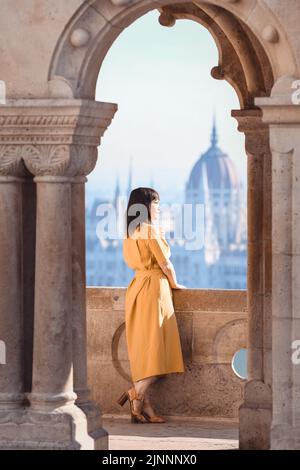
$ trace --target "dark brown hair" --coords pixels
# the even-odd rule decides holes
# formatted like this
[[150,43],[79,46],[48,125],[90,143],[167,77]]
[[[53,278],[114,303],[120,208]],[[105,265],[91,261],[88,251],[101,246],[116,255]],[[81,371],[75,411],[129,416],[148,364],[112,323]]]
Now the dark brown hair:
[[[147,223],[151,223],[151,203],[153,200],[160,199],[158,192],[151,188],[143,187],[139,187],[131,191],[127,207],[126,214],[126,233],[128,238],[131,235],[136,227],[140,227],[140,224],[145,222]],[[138,219],[134,225],[134,230],[131,223],[136,219]],[[131,232],[129,235],[129,226],[131,224]],[[138,205],[144,206],[142,207]]]

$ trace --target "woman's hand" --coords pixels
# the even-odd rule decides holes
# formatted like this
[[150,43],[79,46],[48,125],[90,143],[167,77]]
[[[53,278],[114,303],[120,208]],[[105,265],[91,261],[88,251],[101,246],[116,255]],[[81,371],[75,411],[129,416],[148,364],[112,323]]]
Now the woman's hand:
[[174,287],[171,288],[175,289],[186,289],[186,286],[182,285],[177,283]]

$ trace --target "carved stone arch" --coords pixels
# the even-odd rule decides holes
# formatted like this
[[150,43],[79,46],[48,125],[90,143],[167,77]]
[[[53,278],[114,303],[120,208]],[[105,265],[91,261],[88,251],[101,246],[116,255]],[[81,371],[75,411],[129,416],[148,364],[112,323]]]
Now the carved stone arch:
[[254,98],[258,96],[269,96],[274,82],[273,72],[267,56],[261,45],[248,26],[230,12],[221,7],[198,2],[198,4],[192,3],[179,3],[159,9],[161,13],[160,22],[166,26],[173,26],[176,20],[185,19],[189,19],[198,22],[210,32],[216,44],[219,54],[219,64],[211,70],[211,74],[214,79],[225,80],[233,87],[236,92],[242,109],[254,107]]
[[49,83],[49,92],[52,97],[70,97],[94,99],[97,80],[101,65],[110,47],[123,30],[137,19],[153,9],[169,9],[178,18],[188,17],[205,25],[212,33],[219,49],[220,64],[212,73],[215,78],[225,78],[236,90],[242,107],[252,107],[254,96],[268,96],[273,83],[283,72],[279,58],[284,48],[285,70],[293,70],[294,64],[293,55],[284,34],[279,34],[279,27],[273,14],[263,3],[256,0],[222,0],[217,2],[213,0],[201,1],[175,0],[87,0],[76,12],[67,24],[58,41],[50,64],[48,77]]

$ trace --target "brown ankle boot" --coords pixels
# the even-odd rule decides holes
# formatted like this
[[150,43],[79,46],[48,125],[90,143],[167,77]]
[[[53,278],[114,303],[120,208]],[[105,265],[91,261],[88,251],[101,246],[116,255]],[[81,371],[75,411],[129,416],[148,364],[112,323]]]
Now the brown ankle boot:
[[[165,421],[163,417],[158,415],[156,415],[150,416],[143,408],[141,412],[144,417],[145,417],[148,422],[153,423],[164,423]],[[149,401],[146,396],[144,400],[144,405]]]
[[139,400],[142,402],[141,405],[141,410],[143,402],[144,398],[144,394],[137,394],[135,389],[133,386],[132,388],[123,393],[117,402],[122,406],[123,406],[126,401],[129,400],[130,405],[131,417],[131,422],[134,423],[146,423],[147,419],[140,413],[134,410],[133,400]]

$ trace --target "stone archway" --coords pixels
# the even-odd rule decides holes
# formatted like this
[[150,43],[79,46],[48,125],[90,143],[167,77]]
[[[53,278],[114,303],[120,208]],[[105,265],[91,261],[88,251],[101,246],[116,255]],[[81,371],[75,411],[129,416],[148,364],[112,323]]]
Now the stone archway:
[[[293,405],[299,397],[299,372],[286,360],[286,375],[272,376],[271,369],[280,364],[279,352],[273,355],[271,327],[276,334],[281,326],[291,340],[291,324],[296,332],[298,297],[293,296],[291,278],[286,291],[277,295],[278,304],[272,295],[272,285],[278,289],[284,280],[279,272],[272,270],[272,258],[277,253],[277,262],[282,267],[286,247],[283,235],[291,222],[286,219],[280,232],[273,229],[272,224],[285,209],[289,211],[298,187],[298,179],[292,180],[294,149],[299,147],[295,124],[300,122],[299,111],[292,114],[288,94],[295,70],[295,57],[283,26],[264,2],[231,0],[214,1],[134,0],[87,0],[67,18],[49,60],[47,83],[41,85],[41,95],[32,100],[12,99],[1,110],[1,189],[5,202],[1,216],[7,222],[4,236],[8,243],[1,248],[6,260],[13,249],[16,258],[12,267],[2,266],[1,279],[8,275],[6,284],[0,292],[4,300],[2,323],[9,333],[15,321],[18,326],[13,342],[15,354],[13,368],[5,375],[1,391],[0,422],[4,432],[8,408],[12,422],[21,423],[13,445],[1,439],[3,446],[58,448],[107,448],[107,437],[101,426],[100,415],[90,400],[86,377],[85,315],[84,194],[85,177],[95,167],[97,147],[117,108],[115,104],[94,102],[96,80],[104,58],[111,45],[124,28],[151,9],[161,9],[161,25],[172,26],[177,19],[188,18],[199,22],[209,29],[219,48],[219,64],[211,71],[214,78],[227,80],[237,92],[242,109],[232,112],[246,138],[246,149],[248,157],[249,242],[248,295],[249,325],[248,334],[249,376],[245,391],[245,400],[240,411],[240,448],[268,448],[270,444],[270,426],[275,403],[274,435],[272,448],[282,444],[291,448],[299,442],[298,416]],[[27,303],[35,311],[33,345],[32,366],[27,369],[33,379],[25,386],[22,365],[22,291],[25,281],[20,277],[22,258],[25,271],[34,272],[35,289]],[[33,186],[37,188],[37,216],[36,241],[28,243],[35,252],[35,268],[22,249],[25,237],[23,214],[35,207],[30,207],[25,195]],[[297,258],[297,231],[299,221],[295,218],[295,226],[291,233],[288,247]],[[288,314],[277,322],[277,314],[286,299]],[[287,412],[282,403],[281,396],[294,397]],[[33,436],[26,436],[26,422],[35,422]],[[281,341],[279,351],[288,357],[289,345]],[[288,196],[284,205],[276,198],[277,190]],[[271,162],[269,129],[271,123],[273,158]],[[289,273],[298,265],[292,260],[285,270]],[[278,131],[280,122],[279,112],[284,111],[283,129]],[[280,436],[281,429],[288,430],[284,441]],[[272,198],[279,203],[272,214]],[[49,428],[55,425],[56,435],[49,435]],[[33,330],[32,325],[24,318],[25,328]],[[13,206],[16,218],[12,220],[9,215]],[[58,230],[56,226],[57,217],[63,222]],[[276,390],[275,401],[272,397],[272,383]],[[25,397],[31,406],[23,409]],[[6,285],[14,285],[14,291],[7,290]],[[276,176],[273,187],[271,173]],[[273,237],[280,233],[280,242]],[[282,81],[280,76],[292,76]],[[42,341],[46,333],[48,341]]]
[[48,76],[50,94],[54,97],[94,99],[96,82],[102,64],[108,50],[120,33],[142,15],[157,8],[161,11],[161,25],[172,26],[177,19],[188,18],[203,24],[213,35],[219,51],[220,63],[213,73],[215,77],[228,80],[234,87],[240,99],[241,107],[247,107],[253,100],[255,96],[268,95],[272,86],[272,81],[283,75],[294,71],[294,58],[289,44],[283,34],[279,36],[279,26],[277,20],[269,9],[261,2],[250,0],[246,1],[234,0],[210,1],[168,0],[90,0],[82,5],[66,26],[58,42],[50,64]]

